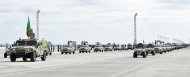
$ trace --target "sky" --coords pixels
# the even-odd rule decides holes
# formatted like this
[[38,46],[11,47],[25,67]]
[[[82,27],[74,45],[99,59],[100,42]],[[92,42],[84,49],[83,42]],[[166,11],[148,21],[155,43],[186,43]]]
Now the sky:
[[26,38],[26,33],[27,17],[30,17],[31,26],[36,33],[36,13],[39,8],[40,12],[39,25],[40,31],[39,35],[40,39],[44,38],[49,41],[55,44],[65,44],[69,40],[73,40],[79,43],[82,41],[89,41],[89,43],[95,44],[95,42],[109,43],[122,43],[124,44],[133,43],[134,37],[134,14],[138,12],[137,19],[137,42],[139,43],[144,41],[146,43],[152,42],[157,39],[158,39],[170,42],[178,42],[172,39],[177,39],[186,42],[190,42],[190,25],[189,27],[190,21],[190,0],[0,0],[0,43],[12,43],[19,38]]

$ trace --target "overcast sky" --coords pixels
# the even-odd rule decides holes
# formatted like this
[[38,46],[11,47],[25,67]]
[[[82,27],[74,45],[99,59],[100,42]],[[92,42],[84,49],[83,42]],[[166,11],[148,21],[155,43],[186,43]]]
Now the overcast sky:
[[31,22],[31,26],[36,33],[36,13],[37,9],[41,9],[40,16],[40,38],[44,38],[56,44],[60,44],[65,43],[69,40],[75,40],[79,43],[84,40],[85,41],[89,41],[90,43],[94,43],[98,41],[105,43],[111,42],[122,43],[133,43],[134,35],[133,29],[134,27],[134,15],[136,12],[138,13],[137,18],[137,41],[140,42],[145,41],[146,43],[151,42],[158,38],[158,35],[161,35],[170,38],[170,42],[174,38],[181,40],[185,42],[190,42],[190,0],[0,0],[0,43],[12,43],[20,37],[26,38],[26,32],[27,18],[29,15]]

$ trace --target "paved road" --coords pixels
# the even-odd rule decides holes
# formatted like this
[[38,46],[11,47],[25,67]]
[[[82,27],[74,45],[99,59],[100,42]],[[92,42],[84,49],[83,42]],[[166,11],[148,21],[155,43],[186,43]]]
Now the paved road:
[[[134,52],[129,50],[127,51],[105,52],[78,54],[80,53],[69,55],[62,55],[59,53],[53,53],[53,55],[48,57],[47,61],[41,61],[39,57],[36,62],[23,62],[22,59],[18,59],[17,62],[11,62],[10,63],[9,58],[5,59],[1,56],[0,57],[0,77],[53,77],[189,77],[190,75],[190,48],[186,48],[184,49],[176,50],[174,51],[165,53],[161,55],[157,54],[154,56],[149,55],[147,58],[138,57],[140,58],[132,58],[132,53]],[[1,52],[0,55],[3,55]]]

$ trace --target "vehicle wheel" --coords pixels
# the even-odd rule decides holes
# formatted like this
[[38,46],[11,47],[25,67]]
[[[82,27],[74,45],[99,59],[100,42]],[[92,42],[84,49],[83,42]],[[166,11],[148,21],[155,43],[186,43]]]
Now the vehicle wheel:
[[63,54],[63,52],[60,53]]
[[41,58],[42,61],[45,61],[47,56],[45,53],[46,52],[44,52]]
[[156,53],[152,51],[151,53],[154,57],[155,54]]
[[71,52],[68,53],[71,54]]
[[25,61],[26,63],[27,59],[24,55],[23,60],[24,61]]
[[135,51],[133,54],[133,58],[137,58],[137,53]]
[[81,51],[78,52],[81,53]]
[[91,52],[89,51],[88,51],[89,53]]
[[162,52],[159,53],[162,54]]
[[4,58],[7,58],[7,53],[4,53]]
[[67,54],[67,52],[64,53]]
[[148,52],[146,52],[146,55],[148,55]]
[[16,54],[15,53],[11,53],[10,56],[10,58],[11,62],[15,62],[16,60]]
[[36,52],[32,52],[30,55],[30,58],[31,62],[35,62],[36,58]]
[[75,54],[75,52],[72,53]]
[[166,51],[163,52],[166,53]]
[[143,58],[146,58],[146,53],[142,53]]

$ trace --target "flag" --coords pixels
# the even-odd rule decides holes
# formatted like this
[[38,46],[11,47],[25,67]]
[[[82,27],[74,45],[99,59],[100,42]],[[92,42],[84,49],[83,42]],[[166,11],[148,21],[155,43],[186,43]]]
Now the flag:
[[27,36],[29,36],[30,29],[31,29],[30,25],[30,21],[28,16],[28,19],[26,31]]

